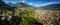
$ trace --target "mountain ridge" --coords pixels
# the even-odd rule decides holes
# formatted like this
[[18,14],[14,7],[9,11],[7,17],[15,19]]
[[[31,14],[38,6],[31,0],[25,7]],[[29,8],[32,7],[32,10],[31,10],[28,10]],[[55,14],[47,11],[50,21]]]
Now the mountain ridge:
[[56,4],[52,4],[40,7],[40,8],[47,9],[51,9],[60,10],[60,3],[54,3]]

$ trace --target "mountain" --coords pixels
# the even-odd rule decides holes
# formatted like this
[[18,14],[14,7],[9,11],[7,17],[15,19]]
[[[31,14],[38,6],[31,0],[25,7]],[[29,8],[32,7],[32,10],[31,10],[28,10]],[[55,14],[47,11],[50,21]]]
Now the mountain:
[[19,7],[33,7],[33,6],[26,4],[22,2],[16,3],[16,6]]
[[17,6],[16,5],[10,2],[7,4],[11,7]]
[[18,7],[14,7],[16,6],[12,3],[5,4],[2,0],[0,0],[0,11],[9,10],[14,10],[16,8]]
[[0,10],[3,11],[1,10],[5,10],[10,7],[1,0],[0,1]]
[[47,9],[53,9],[60,10],[60,3],[54,3],[56,4],[52,4],[40,7],[40,8]]
[[15,10],[17,8],[16,5],[10,2],[8,4],[10,7],[6,10]]

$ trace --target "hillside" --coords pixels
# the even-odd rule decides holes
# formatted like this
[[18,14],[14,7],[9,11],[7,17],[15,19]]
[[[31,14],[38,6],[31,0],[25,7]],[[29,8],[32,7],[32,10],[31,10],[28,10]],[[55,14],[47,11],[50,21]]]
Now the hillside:
[[5,9],[9,8],[9,6],[0,0],[0,10],[7,10]]
[[[59,23],[60,23],[60,22],[57,22],[60,20],[60,16],[59,18],[60,14],[59,11],[60,13],[60,11],[50,10],[41,10],[37,9],[37,10],[34,11],[38,14],[36,14],[39,19],[40,17],[41,22],[45,24],[43,25],[60,25]],[[52,24],[52,22],[53,22],[53,23]]]
[[[39,7],[39,8],[37,8],[30,5],[21,2],[14,4],[10,2],[10,3],[6,4],[0,0],[0,12],[1,12],[1,14],[0,14],[0,25],[60,25],[60,4],[51,4],[51,5],[46,5],[46,6],[41,7],[41,8]],[[57,8],[57,10],[55,8]],[[51,8],[52,10],[50,10]],[[4,10],[2,11],[2,10]],[[53,9],[54,9],[54,10]],[[5,10],[6,10],[6,11]],[[58,11],[57,11],[58,10]],[[5,11],[5,12],[4,11]],[[3,12],[3,13],[2,13]]]
[[17,7],[24,7],[22,8],[29,7],[33,7],[33,6],[20,2],[15,4]]

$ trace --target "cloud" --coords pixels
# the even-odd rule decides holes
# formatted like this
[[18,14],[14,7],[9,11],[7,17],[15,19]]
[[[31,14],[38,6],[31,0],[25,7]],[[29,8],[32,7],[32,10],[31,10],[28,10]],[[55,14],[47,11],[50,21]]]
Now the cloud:
[[21,2],[26,2],[24,1],[23,1]]
[[1,0],[4,1],[14,1],[12,0]]
[[52,4],[56,4],[60,3],[60,2],[48,2],[46,3],[41,3],[35,4],[34,2],[33,6],[38,7],[44,6]]
[[33,5],[33,3],[28,3],[29,5]]
[[18,2],[21,2],[21,0],[1,0],[4,1],[6,3],[12,2],[14,4]]
[[10,2],[14,4],[18,2],[10,1],[5,0],[5,1],[3,2],[8,3]]
[[25,2],[25,0],[21,0],[21,2]]
[[44,6],[52,4],[56,4],[60,3],[60,2],[48,2],[46,3],[38,5],[40,6]]

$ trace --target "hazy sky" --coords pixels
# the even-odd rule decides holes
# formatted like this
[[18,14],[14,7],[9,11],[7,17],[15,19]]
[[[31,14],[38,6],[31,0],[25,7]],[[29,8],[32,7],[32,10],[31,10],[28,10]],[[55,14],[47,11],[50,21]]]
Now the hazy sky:
[[14,3],[21,2],[21,1],[27,4],[32,5],[37,7],[47,5],[56,3],[60,3],[60,0],[2,0],[6,3],[7,3],[11,2]]

